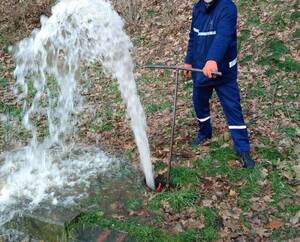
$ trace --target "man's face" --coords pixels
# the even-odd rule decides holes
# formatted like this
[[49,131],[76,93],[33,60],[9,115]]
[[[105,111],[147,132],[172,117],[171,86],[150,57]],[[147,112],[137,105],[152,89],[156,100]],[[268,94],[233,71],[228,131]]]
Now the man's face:
[[209,8],[212,4],[213,6],[213,4],[215,0],[204,0],[204,1],[206,8]]

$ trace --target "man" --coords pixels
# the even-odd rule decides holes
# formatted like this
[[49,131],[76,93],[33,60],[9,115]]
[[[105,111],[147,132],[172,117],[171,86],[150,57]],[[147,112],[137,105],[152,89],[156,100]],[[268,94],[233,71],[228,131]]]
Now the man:
[[[236,150],[243,162],[244,168],[253,168],[255,163],[250,156],[250,148],[247,128],[244,122],[240,101],[239,88],[237,82],[237,10],[235,4],[230,0],[200,0],[193,8],[192,24],[191,26],[190,35],[184,67],[189,68],[198,68],[203,69],[203,73],[193,72],[185,72],[186,77],[192,77],[193,81],[193,102],[199,124],[199,131],[197,136],[193,143],[195,145],[199,145],[203,143],[212,136],[212,129],[210,119],[209,99],[210,99],[214,88],[222,105]],[[222,72],[222,76],[217,76],[213,73],[218,71]]]

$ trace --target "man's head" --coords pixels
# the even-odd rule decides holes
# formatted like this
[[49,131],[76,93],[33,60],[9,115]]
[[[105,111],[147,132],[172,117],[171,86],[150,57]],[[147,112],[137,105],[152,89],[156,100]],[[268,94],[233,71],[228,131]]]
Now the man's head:
[[206,8],[207,9],[208,9],[214,4],[216,0],[204,0],[204,1]]

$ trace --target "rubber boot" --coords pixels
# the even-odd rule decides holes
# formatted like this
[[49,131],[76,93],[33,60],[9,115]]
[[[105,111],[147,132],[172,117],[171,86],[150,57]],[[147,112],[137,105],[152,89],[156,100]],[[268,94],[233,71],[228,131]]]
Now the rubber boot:
[[250,168],[250,169],[255,167],[255,162],[251,157],[249,152],[242,152],[240,153],[239,154],[239,155],[241,159],[243,162],[243,167],[246,168]]
[[211,139],[212,135],[212,130],[210,122],[209,121],[204,123],[199,123],[199,131],[196,138],[191,142],[191,145],[195,146],[203,144],[203,143],[209,139]]

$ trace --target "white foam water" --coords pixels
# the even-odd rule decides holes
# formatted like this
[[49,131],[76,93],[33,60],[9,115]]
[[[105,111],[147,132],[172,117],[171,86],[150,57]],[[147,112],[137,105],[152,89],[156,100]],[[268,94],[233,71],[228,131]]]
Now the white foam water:
[[[138,96],[133,74],[133,64],[130,52],[133,46],[129,38],[123,30],[123,22],[119,15],[114,11],[109,1],[101,0],[61,0],[52,9],[51,18],[41,17],[41,29],[33,31],[32,35],[19,43],[14,51],[14,55],[16,63],[15,75],[17,80],[16,91],[19,102],[23,103],[24,109],[23,126],[31,132],[32,138],[28,146],[18,150],[3,155],[0,170],[0,224],[6,222],[14,213],[32,209],[45,199],[52,199],[53,203],[57,203],[56,192],[82,184],[97,173],[107,171],[114,160],[98,150],[90,155],[88,151],[74,159],[66,159],[66,154],[70,154],[64,141],[73,128],[76,121],[73,114],[78,111],[81,101],[78,90],[78,80],[80,76],[80,67],[85,64],[101,63],[105,72],[118,80],[120,90],[126,105],[140,155],[141,162],[148,186],[154,188],[153,170],[150,158],[150,153],[146,130],[146,124],[144,112]],[[37,116],[44,118],[48,128],[48,135],[42,140],[38,137],[39,129],[35,121]],[[30,89],[33,84],[34,94],[33,100],[29,101],[28,96],[33,94]]]

